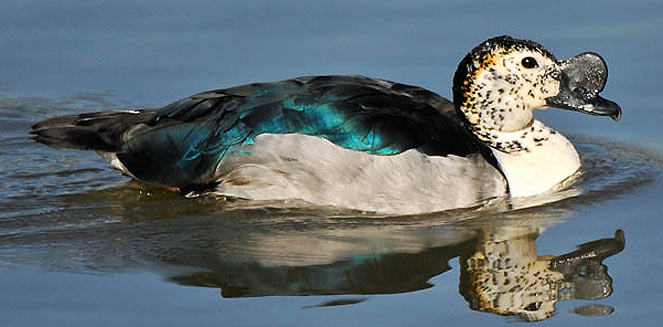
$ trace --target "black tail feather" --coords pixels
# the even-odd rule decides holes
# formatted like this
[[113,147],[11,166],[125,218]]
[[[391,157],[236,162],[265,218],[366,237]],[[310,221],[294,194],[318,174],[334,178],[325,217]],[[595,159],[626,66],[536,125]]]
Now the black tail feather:
[[144,110],[140,111],[105,111],[75,115],[58,116],[40,121],[34,124],[30,133],[31,138],[41,143],[57,148],[104,151],[109,152],[115,152],[120,151],[124,143],[122,135],[131,127],[148,120],[153,114],[155,110]]

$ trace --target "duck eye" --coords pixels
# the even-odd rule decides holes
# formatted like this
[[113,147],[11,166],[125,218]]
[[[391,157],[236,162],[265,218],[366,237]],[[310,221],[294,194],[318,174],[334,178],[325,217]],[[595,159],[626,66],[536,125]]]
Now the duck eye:
[[537,61],[532,57],[524,57],[526,58],[522,59],[521,63],[523,66],[524,67],[529,69],[537,67],[538,65]]

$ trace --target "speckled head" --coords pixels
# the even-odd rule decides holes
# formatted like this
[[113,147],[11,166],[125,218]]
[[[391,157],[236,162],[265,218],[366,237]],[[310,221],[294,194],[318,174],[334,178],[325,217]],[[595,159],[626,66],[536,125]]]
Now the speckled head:
[[508,36],[500,36],[488,40],[475,47],[461,62],[454,76],[453,85],[454,102],[458,111],[475,134],[482,138],[490,137],[489,133],[511,132],[521,130],[529,126],[533,121],[532,110],[554,106],[596,115],[606,115],[618,119],[622,110],[615,103],[602,98],[597,95],[604,87],[607,76],[607,67],[601,57],[592,53],[585,53],[564,61],[558,61],[553,54],[536,42],[515,39]]

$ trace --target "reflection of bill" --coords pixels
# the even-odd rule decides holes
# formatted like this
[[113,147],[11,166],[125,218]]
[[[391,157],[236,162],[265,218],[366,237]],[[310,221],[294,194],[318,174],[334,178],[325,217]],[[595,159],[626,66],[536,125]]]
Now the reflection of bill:
[[[557,301],[567,299],[598,299],[608,297],[612,291],[612,280],[607,274],[607,267],[602,264],[602,260],[614,254],[621,252],[625,245],[624,233],[618,229],[613,238],[602,239],[580,245],[576,251],[555,257],[549,256],[538,256],[534,240],[537,234],[516,234],[509,237],[496,239],[494,234],[489,234],[479,239],[471,253],[461,256],[461,268],[460,291],[472,309],[506,315],[516,315],[528,321],[542,320],[551,316],[555,310],[554,306]],[[591,310],[583,307],[575,311],[588,312]]]

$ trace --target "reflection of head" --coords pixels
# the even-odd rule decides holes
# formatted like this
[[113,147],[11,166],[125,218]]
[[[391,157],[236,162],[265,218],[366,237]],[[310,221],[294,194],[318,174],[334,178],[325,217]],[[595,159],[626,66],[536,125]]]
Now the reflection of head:
[[595,299],[607,297],[611,292],[611,280],[601,262],[606,257],[621,251],[624,245],[623,232],[618,231],[613,239],[605,239],[583,244],[577,251],[556,257],[548,256],[538,256],[535,243],[536,233],[527,233],[508,238],[498,239],[490,235],[483,238],[476,246],[473,253],[461,256],[460,292],[468,302],[471,309],[505,315],[516,315],[528,321],[542,320],[552,316],[555,310],[555,303],[560,300],[572,298]]

